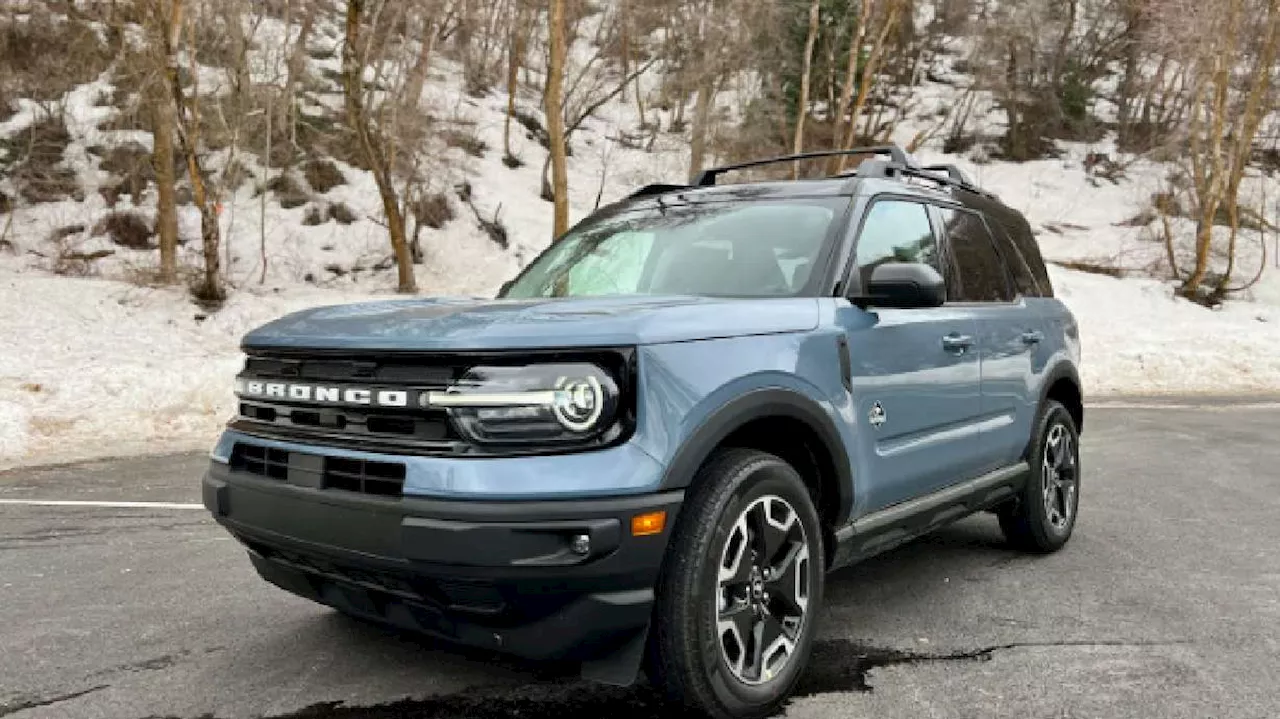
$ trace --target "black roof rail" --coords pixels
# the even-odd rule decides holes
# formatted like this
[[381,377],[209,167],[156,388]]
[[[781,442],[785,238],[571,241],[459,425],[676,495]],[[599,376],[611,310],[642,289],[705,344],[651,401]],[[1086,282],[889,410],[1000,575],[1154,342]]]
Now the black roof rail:
[[663,194],[674,191],[694,189],[691,185],[675,184],[655,183],[646,185],[631,193],[626,199],[634,199]]
[[[863,162],[856,173],[848,175],[863,178],[891,178],[897,175],[908,176],[932,181],[947,186],[962,189],[985,197],[996,199],[994,194],[979,187],[967,178],[956,165],[932,165],[924,167],[897,165],[889,161]],[[945,177],[935,173],[946,172]]]
[[772,164],[827,157],[865,155],[888,155],[893,164],[905,168],[912,167],[913,164],[904,150],[896,145],[881,146],[812,152],[788,155],[713,168],[702,171],[693,184],[702,187],[715,185],[718,176],[727,172],[737,170]]

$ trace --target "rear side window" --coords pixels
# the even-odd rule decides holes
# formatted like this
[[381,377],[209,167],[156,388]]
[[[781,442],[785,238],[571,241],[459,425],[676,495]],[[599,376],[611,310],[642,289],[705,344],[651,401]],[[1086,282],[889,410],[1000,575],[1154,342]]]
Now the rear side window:
[[925,205],[915,202],[896,200],[880,200],[873,203],[867,213],[857,242],[856,253],[856,268],[862,287],[866,287],[875,268],[881,264],[894,263],[924,263],[932,266],[941,273],[942,269],[936,241]]
[[[1010,213],[1008,218],[1002,218],[995,214],[989,215],[988,220],[996,220],[992,223],[998,240],[1007,240],[1016,252],[1007,256],[1020,260],[1034,279],[1035,292],[1024,291],[1024,294],[1045,297],[1053,297],[1053,291],[1051,282],[1036,240],[1031,231],[1029,224],[1020,216]],[[1005,245],[1000,244],[1002,252]]]
[[952,263],[948,286],[948,301],[969,302],[1011,302],[1015,295],[1004,262],[997,252],[994,241],[980,215],[972,212],[950,208],[939,207],[946,230]]
[[991,223],[988,227],[1011,275],[1017,292],[1023,296],[1036,297],[1041,295],[1041,291],[1025,257],[1009,238],[1008,233],[997,224]]

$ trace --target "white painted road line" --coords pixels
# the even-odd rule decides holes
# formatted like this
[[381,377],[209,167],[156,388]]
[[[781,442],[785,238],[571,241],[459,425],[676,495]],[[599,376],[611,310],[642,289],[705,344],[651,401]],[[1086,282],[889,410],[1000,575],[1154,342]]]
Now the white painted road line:
[[1271,410],[1280,409],[1280,402],[1269,401],[1232,403],[1154,402],[1101,401],[1094,403],[1086,402],[1084,406],[1086,410],[1191,410],[1215,412],[1231,412],[1241,410]]
[[6,499],[0,498],[0,506],[8,505],[15,506],[73,507],[100,508],[170,509],[185,510],[201,510],[206,508],[201,504],[174,503],[168,502],[116,501],[81,501],[59,500],[34,500]]

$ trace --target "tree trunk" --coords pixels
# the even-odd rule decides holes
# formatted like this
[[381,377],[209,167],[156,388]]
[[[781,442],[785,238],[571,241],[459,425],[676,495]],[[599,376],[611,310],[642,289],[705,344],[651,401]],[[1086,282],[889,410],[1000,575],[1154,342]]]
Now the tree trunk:
[[[857,96],[850,110],[850,118],[842,145],[842,149],[853,149],[856,140],[857,120],[865,105],[870,88],[885,52],[889,36],[897,22],[903,4],[903,0],[889,0],[890,4],[887,10],[883,25],[868,56],[861,75]],[[842,170],[846,167],[847,157],[838,157],[837,166]]]
[[182,0],[171,0],[166,25],[159,28],[166,62],[165,73],[177,118],[174,125],[186,163],[195,203],[201,215],[201,229],[204,264],[204,280],[195,290],[198,297],[204,301],[217,303],[225,299],[225,292],[221,282],[219,255],[220,233],[216,200],[209,196],[204,180],[198,152],[200,133],[200,117],[195,102],[188,104],[178,70],[178,44],[181,40],[184,21]]
[[[836,112],[833,130],[833,149],[843,149],[842,140],[846,118],[849,112],[861,49],[864,43],[870,14],[873,6],[873,0],[862,0],[851,39],[844,80]],[[835,174],[840,166],[838,158],[833,157],[828,162],[827,174]],[[850,117],[848,121],[852,125],[857,118]]]
[[364,0],[348,0],[345,27],[345,38],[342,61],[345,102],[349,124],[357,137],[362,153],[372,170],[386,217],[388,230],[398,272],[398,292],[413,293],[417,291],[411,252],[408,244],[405,222],[399,204],[388,159],[374,136],[365,113],[363,102],[363,67],[358,58],[359,48],[359,34]]
[[[303,7],[302,20],[298,36],[287,64],[287,76],[284,97],[286,107],[285,112],[285,121],[291,145],[297,147],[297,104],[295,100],[295,91],[302,78],[306,76],[308,59],[306,52],[308,40],[313,30],[315,15],[315,3],[310,0],[290,0],[290,12],[293,2],[299,2]],[[270,165],[270,154],[268,154],[268,168]]]
[[428,75],[430,58],[433,51],[437,34],[434,21],[424,13],[422,20],[422,32],[419,41],[421,43],[418,56],[409,74],[408,85],[405,95],[407,99],[407,106],[415,110],[419,108],[423,91]]
[[564,6],[565,0],[549,0],[550,48],[550,59],[546,81],[545,108],[550,143],[550,156],[552,168],[552,190],[554,201],[554,215],[553,238],[558,238],[568,230],[569,221],[567,166],[566,160],[563,97],[564,66],[566,53]]
[[691,128],[691,154],[689,176],[689,181],[693,183],[704,168],[706,158],[709,133],[710,112],[715,91],[715,84],[713,79],[707,74],[699,85],[695,102],[693,124]]
[[170,101],[166,98],[161,85],[150,103],[154,146],[152,160],[157,186],[157,233],[159,237],[160,261],[160,281],[169,284],[177,281],[177,257],[178,223],[176,201],[176,178],[173,139],[174,118]]
[[507,78],[507,86],[508,92],[506,114],[504,119],[503,142],[505,157],[514,157],[510,141],[512,124],[516,109],[519,72],[523,64],[526,51],[528,17],[523,0],[512,0],[517,9],[512,19],[512,25],[509,40]]
[[[804,55],[802,69],[800,95],[798,102],[796,122],[793,145],[793,153],[798,154],[803,151],[804,143],[804,127],[809,109],[809,101],[813,52],[818,33],[820,14],[820,0],[813,0],[809,13],[809,26]],[[799,179],[800,169],[800,162],[794,162],[792,168],[792,180]]]

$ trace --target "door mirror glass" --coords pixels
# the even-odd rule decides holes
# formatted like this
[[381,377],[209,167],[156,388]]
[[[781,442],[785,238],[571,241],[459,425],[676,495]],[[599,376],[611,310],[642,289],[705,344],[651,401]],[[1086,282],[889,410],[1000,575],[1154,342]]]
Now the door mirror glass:
[[932,265],[921,263],[885,263],[874,268],[861,297],[855,299],[860,306],[875,306],[887,308],[928,308],[942,306],[946,300],[946,284],[942,275]]

